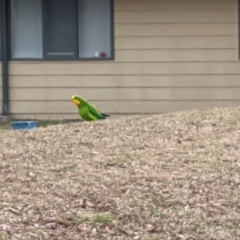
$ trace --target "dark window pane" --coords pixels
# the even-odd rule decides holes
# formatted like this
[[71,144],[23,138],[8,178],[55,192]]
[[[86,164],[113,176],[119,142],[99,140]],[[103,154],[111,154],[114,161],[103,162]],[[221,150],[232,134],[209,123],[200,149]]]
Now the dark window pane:
[[47,58],[76,58],[77,56],[78,43],[77,30],[77,25],[78,21],[77,14],[77,0],[46,0],[44,5],[45,15],[45,32],[44,30],[45,38],[45,53]]

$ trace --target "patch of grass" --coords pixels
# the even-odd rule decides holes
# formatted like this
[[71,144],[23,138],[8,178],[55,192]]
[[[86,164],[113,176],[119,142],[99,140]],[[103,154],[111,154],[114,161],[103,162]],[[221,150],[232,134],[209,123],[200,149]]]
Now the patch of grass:
[[99,223],[105,226],[111,224],[112,222],[112,220],[110,216],[105,214],[98,214],[93,216],[91,217],[93,218],[91,218],[93,222],[98,223]]
[[10,130],[11,128],[11,127],[10,123],[6,122],[0,122],[0,130]]
[[79,224],[79,223],[91,221],[91,220],[90,216],[86,214],[82,214],[80,215],[77,213],[73,213],[74,218],[73,219],[74,222]]
[[157,209],[155,209],[151,211],[150,216],[152,217],[156,217],[154,218],[159,217],[163,219],[168,219],[169,217],[169,215],[165,214],[167,213],[164,213],[161,211]]
[[198,223],[194,226],[196,226],[196,231],[200,232],[198,233],[203,233],[207,231],[209,228],[207,225],[208,224],[202,223]]
[[162,196],[160,197],[156,198],[158,197],[154,197],[153,196],[152,201],[155,205],[156,206],[160,206],[164,204],[167,199],[168,198],[166,198]]
[[178,211],[178,216],[181,218],[190,218],[192,215],[193,214],[189,211],[182,210]]

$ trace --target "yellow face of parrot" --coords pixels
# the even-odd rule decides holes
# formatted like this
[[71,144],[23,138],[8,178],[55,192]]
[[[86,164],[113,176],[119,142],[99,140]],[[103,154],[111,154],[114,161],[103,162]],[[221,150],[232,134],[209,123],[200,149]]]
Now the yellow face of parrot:
[[73,95],[72,98],[72,102],[78,107],[80,107],[81,103],[79,99],[77,99],[79,98]]

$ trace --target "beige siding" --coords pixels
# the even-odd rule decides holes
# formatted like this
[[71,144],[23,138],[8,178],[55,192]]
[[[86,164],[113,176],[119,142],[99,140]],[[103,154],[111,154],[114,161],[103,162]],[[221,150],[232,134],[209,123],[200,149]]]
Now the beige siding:
[[89,62],[83,63],[76,62],[68,63],[61,62],[55,63],[44,63],[44,62],[36,64],[26,63],[21,62],[16,64],[11,65],[11,68],[10,68],[12,75],[32,75],[34,79],[34,75],[42,75],[43,77],[46,75],[64,75],[66,78],[66,86],[68,85],[72,75],[79,75],[79,81],[81,81],[81,75],[90,75],[94,78],[95,76],[104,75],[110,75],[114,77],[114,75],[162,75],[173,74],[171,75],[180,74],[240,74],[240,66],[239,62],[235,61],[227,61],[221,62],[215,61],[213,62],[152,62],[111,62],[93,63]]
[[76,75],[68,76],[56,76],[58,75],[38,76],[24,75],[11,76],[11,90],[26,89],[26,91],[33,88],[37,89],[39,92],[48,89],[46,88],[56,89],[71,88],[76,90],[78,89],[82,91],[86,88],[113,88],[136,87],[140,88],[153,87],[160,89],[163,87],[173,88],[184,87],[214,87],[218,88],[233,87],[240,87],[240,82],[238,74],[231,74],[227,76],[223,74],[197,74],[193,75],[189,74],[177,75],[178,74],[172,75],[173,74],[165,75],[156,75],[117,75],[116,76],[108,75],[99,76],[85,75],[80,77]]
[[190,34],[193,36],[197,36],[202,35],[200,36],[219,35],[236,35],[238,32],[237,23],[195,23],[183,24],[179,23],[153,24],[141,24],[141,25],[129,23],[130,24],[120,24],[116,25],[115,31],[117,37],[142,37],[151,36],[155,37],[164,36],[185,36]]
[[[201,103],[198,101],[194,101],[143,101],[140,103],[137,101],[93,101],[93,104],[100,107],[103,112],[108,112],[141,113],[150,113],[174,111],[185,109],[196,108],[200,103],[201,107],[224,106],[228,106],[230,101],[201,101]],[[77,108],[65,101],[16,101],[12,106],[12,111],[16,113],[23,114],[27,112],[31,114],[53,114],[63,114],[64,119],[69,117],[65,114],[74,114]],[[238,105],[237,101],[233,101],[232,105]],[[135,109],[135,111],[132,110]],[[144,109],[144,111],[141,110]]]
[[[191,50],[208,50],[221,49],[219,50],[231,49],[236,50],[238,46],[238,42],[237,35],[231,35],[227,36],[223,35],[218,36],[161,36],[156,36],[148,37],[150,36],[142,37],[116,37],[115,42],[116,54],[118,54],[118,51],[125,50],[140,50],[138,51],[147,50],[166,50],[174,52],[178,50],[185,50],[185,55]],[[161,61],[161,58],[158,60]]]
[[[153,0],[149,1],[143,0],[131,0],[133,1],[125,0],[119,0],[115,1],[115,7],[116,11],[136,11],[140,12],[145,11],[160,11],[161,14],[164,10],[170,11],[175,13],[175,11],[182,11],[197,10],[202,11],[206,10],[210,11],[221,10],[236,10],[237,5],[237,1],[233,0],[200,0],[202,1],[194,0]],[[171,18],[171,16],[170,15],[169,18],[169,22]]]
[[90,100],[104,112],[113,113],[156,113],[206,107],[240,105],[240,64],[238,58],[238,27],[237,0],[231,0],[134,0],[115,0],[115,61],[97,62],[35,62],[13,61],[10,65],[10,110],[13,116],[22,117],[45,118],[77,118],[76,107],[70,102],[72,94],[79,94]]
[[[173,15],[169,19],[169,10],[163,11],[163,8],[160,15],[158,10],[143,10],[140,15],[138,11],[129,10],[117,11],[115,15],[116,22],[119,24],[144,24],[163,23],[167,24],[172,23],[187,23],[185,24],[194,23],[231,23],[235,23],[238,17],[238,15],[235,9],[231,10],[225,10],[227,9],[219,10],[210,10],[199,11],[199,9],[191,10],[181,10],[183,11],[176,10]],[[183,3],[179,1],[181,5]]]
[[117,88],[102,88],[97,87],[93,88],[62,88],[58,89],[54,88],[47,88],[43,91],[39,91],[39,89],[33,88],[19,88],[17,89],[15,88],[11,90],[11,101],[42,101],[43,99],[46,101],[70,101],[71,95],[78,92],[83,95],[88,99],[92,101],[99,101],[97,100],[106,101],[157,101],[186,100],[211,100],[240,100],[240,87],[219,88],[201,87],[198,88],[194,87],[180,87],[174,88],[166,87],[162,88],[150,87],[144,88],[140,87],[136,87],[130,88],[131,87]]

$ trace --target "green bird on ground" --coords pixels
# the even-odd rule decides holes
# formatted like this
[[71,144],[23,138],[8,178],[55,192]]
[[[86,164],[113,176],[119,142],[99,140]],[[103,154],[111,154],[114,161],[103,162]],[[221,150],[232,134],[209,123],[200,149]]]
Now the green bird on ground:
[[87,121],[93,121],[106,119],[109,115],[102,113],[99,110],[98,111],[96,107],[91,104],[86,100],[79,96],[75,95],[72,96],[72,101],[78,108],[78,112],[81,118]]

